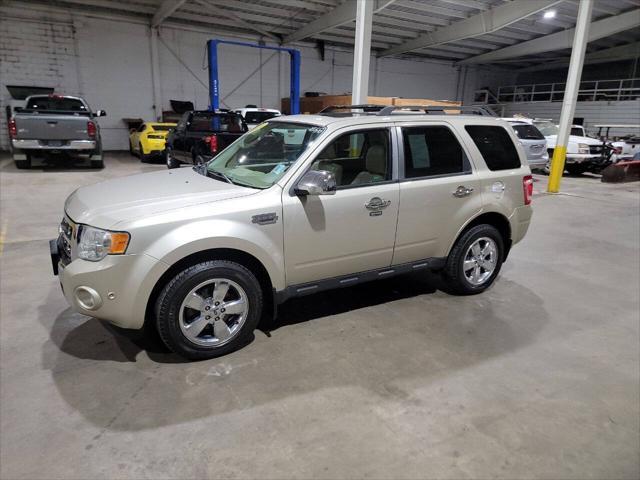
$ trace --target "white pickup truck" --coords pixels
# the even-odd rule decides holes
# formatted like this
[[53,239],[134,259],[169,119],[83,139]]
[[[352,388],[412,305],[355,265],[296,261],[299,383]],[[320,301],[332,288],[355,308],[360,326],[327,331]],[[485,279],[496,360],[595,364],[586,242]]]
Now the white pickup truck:
[[[565,163],[565,169],[571,174],[579,174],[589,171],[597,172],[609,164],[610,150],[601,140],[585,136],[583,130],[578,129],[579,126],[573,126],[569,138]],[[550,120],[542,119],[519,118],[519,120],[535,125],[538,129],[545,137],[550,161],[552,157],[556,145],[559,128],[555,123]]]
[[41,156],[49,159],[66,154],[88,159],[93,168],[104,168],[99,125],[94,118],[107,115],[102,109],[93,113],[85,100],[79,97],[50,94],[48,95],[33,95],[26,98],[25,107],[14,109],[14,116],[10,119],[8,124],[12,155],[17,167],[21,169],[30,168],[32,156]]

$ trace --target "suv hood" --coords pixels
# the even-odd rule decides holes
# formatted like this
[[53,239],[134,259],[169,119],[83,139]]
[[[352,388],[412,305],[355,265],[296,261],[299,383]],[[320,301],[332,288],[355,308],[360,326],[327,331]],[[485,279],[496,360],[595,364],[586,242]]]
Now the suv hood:
[[256,194],[260,190],[234,185],[196,173],[191,167],[136,175],[105,181],[78,189],[68,197],[65,203],[65,212],[75,222],[108,229],[120,223],[142,217],[146,217],[173,209]]

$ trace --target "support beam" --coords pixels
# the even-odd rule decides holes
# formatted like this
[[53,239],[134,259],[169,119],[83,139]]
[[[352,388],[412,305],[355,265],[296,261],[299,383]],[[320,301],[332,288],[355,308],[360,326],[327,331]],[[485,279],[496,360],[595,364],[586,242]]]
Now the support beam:
[[[640,41],[628,44],[609,48],[586,54],[584,64],[596,64],[636,58],[640,58]],[[563,58],[553,61],[547,61],[541,64],[519,69],[518,72],[528,72],[544,70],[549,70],[555,68],[560,68],[568,66],[570,58]],[[516,61],[522,61],[521,59]]]
[[516,0],[504,4],[431,32],[421,35],[417,38],[383,51],[380,56],[396,55],[420,49],[495,32],[520,20],[560,2],[560,0]]
[[160,121],[162,117],[162,106],[159,64],[160,66],[158,51],[158,28],[150,27],[150,42],[151,64],[152,87],[155,121]]
[[548,192],[555,193],[559,191],[561,179],[564,171],[567,147],[576,106],[586,48],[589,38],[590,23],[594,0],[582,0],[579,7],[571,57],[560,119],[559,130],[552,160],[548,184]]
[[[572,40],[577,29],[573,28],[500,49],[466,59],[459,63],[466,64],[489,63],[506,59],[526,56],[546,52],[572,48]],[[590,27],[587,42],[593,41],[610,36],[623,31],[632,29],[640,26],[640,9],[636,9],[626,13],[606,18],[592,23]]]
[[195,0],[195,2],[207,10],[216,15],[224,17],[232,21],[236,26],[250,30],[252,30],[276,42],[280,43],[280,38],[274,34],[260,27],[253,23],[246,21],[228,9],[223,7],[219,7],[205,0]]
[[[351,22],[356,20],[357,0],[347,0],[339,6],[306,25],[289,35],[284,39],[283,43],[290,43],[302,40],[316,34]],[[377,12],[385,8],[396,0],[370,0],[373,12]]]
[[187,0],[164,0],[154,15],[151,21],[151,27],[154,28],[159,26],[165,19],[169,17],[184,4]]
[[369,74],[373,10],[374,4],[369,0],[355,0],[356,8],[356,25],[353,70],[352,95],[352,104],[364,104],[368,103],[368,92]]

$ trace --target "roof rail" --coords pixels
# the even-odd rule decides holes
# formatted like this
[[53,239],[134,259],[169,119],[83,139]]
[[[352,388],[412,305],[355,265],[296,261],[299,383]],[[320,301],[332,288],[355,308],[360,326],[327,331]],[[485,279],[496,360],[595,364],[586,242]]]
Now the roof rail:
[[384,108],[384,105],[368,104],[362,104],[360,105],[334,105],[328,106],[321,110],[318,114],[323,114],[332,113],[339,110],[361,110],[366,113],[373,112],[378,112]]
[[488,109],[480,106],[456,106],[452,105],[440,106],[410,105],[404,106],[387,106],[378,111],[377,115],[384,116],[389,115],[397,111],[405,110],[414,111],[424,111],[425,114],[441,114],[448,110],[452,110],[457,111],[457,114],[470,114],[495,117],[496,115]]

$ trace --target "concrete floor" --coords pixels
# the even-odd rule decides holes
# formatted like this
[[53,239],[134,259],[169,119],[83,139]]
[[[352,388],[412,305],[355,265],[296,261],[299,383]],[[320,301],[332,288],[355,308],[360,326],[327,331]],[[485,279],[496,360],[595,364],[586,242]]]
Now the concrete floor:
[[[489,478],[638,478],[640,474],[640,345],[640,184],[608,185],[589,177],[564,179],[562,196],[536,195],[534,220],[527,239],[516,247],[495,286],[483,295],[459,299],[440,292],[435,277],[410,276],[294,300],[284,305],[268,336],[259,330],[249,347],[221,359],[188,364],[156,345],[134,343],[98,321],[70,312],[51,271],[46,240],[55,237],[65,197],[79,185],[165,166],[143,165],[128,155],[109,155],[103,172],[79,168],[18,171],[5,155],[0,162],[1,191],[0,478]],[[537,190],[544,190],[545,177],[538,177]]]

